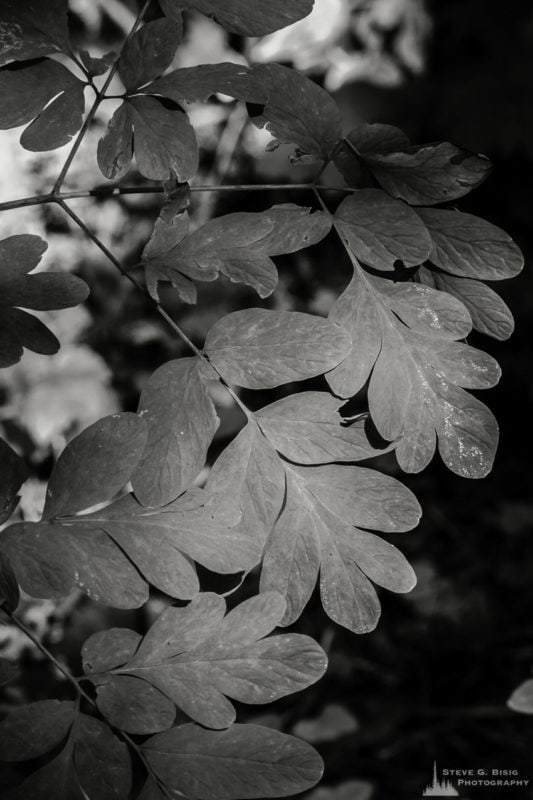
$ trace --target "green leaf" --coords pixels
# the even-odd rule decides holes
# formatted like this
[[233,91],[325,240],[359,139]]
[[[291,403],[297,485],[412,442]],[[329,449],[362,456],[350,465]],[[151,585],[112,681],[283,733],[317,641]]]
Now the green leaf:
[[182,27],[180,23],[167,19],[160,19],[155,21],[147,23],[128,40],[120,55],[118,66],[118,71],[127,91],[131,92],[143,86],[162,74],[172,61],[182,36]]
[[472,215],[452,210],[420,208],[417,212],[431,235],[433,246],[429,259],[434,265],[447,272],[457,276],[489,280],[499,280],[515,276],[523,269],[524,261],[521,251],[506,232],[486,221]]
[[242,519],[236,526],[244,536],[248,536],[262,548],[280,512],[285,492],[285,474],[280,460],[269,443],[253,423],[248,423],[229,445],[225,449],[213,464],[206,487],[218,500],[223,508],[225,504],[237,509],[242,515]]
[[67,445],[57,461],[48,484],[43,519],[47,520],[76,513],[113,498],[129,479],[143,453],[147,436],[146,423],[133,413],[122,413],[105,417],[87,428]]
[[420,508],[412,493],[394,479],[364,468],[334,465],[323,467],[297,467],[286,465],[287,479],[287,499],[279,519],[266,545],[261,581],[261,590],[277,590],[287,600],[287,609],[281,624],[289,625],[300,616],[312,593],[320,570],[320,591],[324,609],[331,619],[357,633],[368,632],[376,627],[380,613],[380,604],[371,581],[395,592],[411,591],[416,581],[412,569],[399,551],[375,535],[352,526],[362,526],[389,531],[408,530],[416,525],[420,516]]
[[[150,725],[172,724],[167,705],[160,705],[150,717],[148,689],[143,689],[142,683],[155,687],[193,719],[208,727],[221,729],[228,726],[235,720],[235,712],[227,697],[246,703],[267,703],[304,688],[317,680],[326,669],[326,656],[320,647],[308,637],[297,634],[264,638],[279,622],[285,610],[285,602],[275,593],[261,594],[242,603],[225,616],[225,602],[217,594],[199,594],[186,608],[168,607],[150,629],[129,662],[114,669],[109,684],[103,676],[96,678],[100,685],[104,682],[106,707],[112,709],[114,724],[136,732],[147,732]],[[121,682],[132,677],[140,680],[134,696],[139,699],[140,721],[136,722],[132,702],[128,703],[128,688]]]
[[186,724],[156,735],[142,745],[143,752],[153,770],[163,782],[185,795],[203,800],[236,800],[243,798],[283,797],[301,792],[315,785],[322,775],[323,765],[320,757],[311,746],[295,738],[274,730],[255,725],[233,725],[225,731],[210,731],[193,724]]
[[185,102],[205,102],[215,94],[220,93],[251,103],[262,104],[267,103],[268,95],[265,88],[255,76],[251,69],[242,65],[229,62],[224,62],[216,64],[204,64],[193,67],[179,68],[156,80],[145,90],[151,94],[161,95],[181,104]]
[[271,311],[262,309],[248,309],[227,314],[211,328],[206,339],[205,350],[214,367],[231,383],[251,389],[272,388],[288,382],[314,377],[334,368],[348,354],[350,347],[350,337],[341,327],[330,321],[300,312]]
[[268,92],[268,101],[261,109],[251,109],[251,119],[258,128],[265,127],[276,138],[276,142],[296,145],[296,158],[306,155],[306,161],[328,161],[338,140],[342,135],[342,124],[339,110],[335,102],[328,93],[304,75],[292,69],[276,64],[260,64],[253,67],[252,75]]
[[211,17],[223,27],[230,32],[246,36],[262,36],[285,27],[307,16],[313,8],[313,0],[271,0],[266,4],[260,0],[225,0],[223,6],[216,0],[160,0],[161,7],[166,15],[180,22],[182,10],[194,10]]
[[0,21],[0,39],[1,45],[0,66],[14,60],[18,61],[36,58],[50,53],[69,50],[69,41],[67,19],[67,0],[48,0],[44,7],[40,0],[3,0]]
[[2,760],[17,762],[36,758],[47,753],[61,743],[67,736],[74,720],[75,706],[73,702],[53,700],[43,700],[15,708],[0,724],[0,751]]
[[291,461],[303,464],[315,464],[339,461],[359,461],[386,452],[391,447],[385,447],[378,450],[371,445],[366,433],[366,420],[361,418],[349,425],[343,425],[344,420],[338,410],[345,402],[325,392],[303,392],[280,399],[254,413],[263,432],[275,448]]
[[0,658],[0,688],[6,685],[16,678],[19,674],[19,670],[18,665],[7,659]]
[[528,679],[517,688],[512,694],[507,703],[508,706],[514,711],[527,714],[533,714],[533,679]]
[[28,468],[26,464],[10,446],[0,437],[0,525],[7,521],[15,509],[18,502],[18,492],[22,485],[26,480],[29,474]]
[[354,344],[349,357],[326,377],[334,393],[348,396],[357,393],[369,378],[368,398],[371,416],[380,434],[389,441],[402,437],[395,450],[400,465],[407,471],[419,471],[430,461],[435,449],[438,435],[439,450],[448,467],[462,476],[481,477],[490,470],[497,441],[497,427],[488,409],[459,388],[487,388],[497,383],[500,373],[497,363],[486,353],[452,340],[465,335],[470,328],[469,316],[463,306],[445,293],[414,285],[396,284],[366,275],[354,261],[355,274],[348,288],[332,309],[331,317],[348,328]]
[[406,267],[417,266],[427,259],[431,251],[431,239],[425,226],[414,211],[402,201],[393,199],[380,189],[363,189],[355,192],[340,203],[335,215],[336,225],[342,237],[357,258],[364,263],[379,270],[394,270],[397,260],[402,261]]
[[18,584],[8,556],[4,553],[0,553],[0,607],[5,609],[9,612],[14,612],[20,601],[20,594]]
[[45,151],[54,149],[68,143],[72,137],[81,127],[84,108],[84,84],[62,65],[50,59],[45,59],[37,63],[26,66],[14,64],[0,70],[0,129],[6,129],[16,127],[35,120],[21,135],[21,145],[30,151]]
[[[173,220],[158,221],[154,233],[143,254],[143,258],[152,286],[154,278],[174,281],[181,276],[192,280],[211,281],[222,273],[232,281],[246,284],[255,289],[261,298],[269,296],[277,285],[277,270],[271,256],[291,253],[319,242],[331,229],[331,220],[321,212],[310,214],[310,209],[292,204],[283,204],[261,212],[237,212],[213,219],[187,236],[188,218],[183,213]],[[154,268],[158,271],[154,277]]]
[[169,361],[155,371],[142,391],[139,403],[138,414],[146,422],[148,434],[145,448],[132,476],[133,490],[138,500],[145,506],[162,506],[169,503],[190,486],[205,464],[207,452],[219,423],[213,403],[209,396],[199,368],[200,364],[196,357]]
[[141,174],[150,179],[161,181],[175,179],[182,183],[195,175],[198,165],[198,147],[193,129],[186,114],[178,107],[169,107],[157,98],[143,95],[138,95],[125,100],[114,113],[109,123],[106,133],[98,144],[98,163],[102,172],[107,178],[116,180],[123,176],[130,168],[134,148],[138,168]]
[[431,205],[454,200],[463,196],[476,187],[489,175],[491,163],[485,156],[477,155],[446,142],[412,146],[403,132],[391,126],[373,125],[360,125],[345,137],[351,144],[339,143],[335,155],[336,164],[349,182],[358,176],[354,166],[361,165],[368,169],[384,190],[393,196],[414,205]]
[[436,272],[431,272],[423,267],[419,272],[422,280],[442,291],[446,292],[460,300],[467,309],[470,315],[475,329],[498,340],[508,339],[514,331],[514,321],[512,313],[506,304],[494,290],[479,281],[456,277]]
[[6,367],[19,361],[25,347],[39,353],[54,354],[59,348],[59,343],[56,338],[41,321],[15,306],[39,310],[60,309],[77,305],[87,297],[89,291],[87,285],[77,277],[61,273],[40,273],[36,275],[27,275],[36,268],[47,245],[40,237],[23,234],[9,237],[0,242],[0,367]]

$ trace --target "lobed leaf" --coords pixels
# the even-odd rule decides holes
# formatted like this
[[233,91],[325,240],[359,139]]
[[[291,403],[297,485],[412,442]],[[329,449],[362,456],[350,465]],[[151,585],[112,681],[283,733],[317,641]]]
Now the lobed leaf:
[[335,146],[342,135],[342,126],[340,112],[335,102],[328,93],[308,78],[295,70],[276,64],[259,64],[252,67],[252,75],[268,92],[268,100],[264,106],[250,109],[252,122],[259,128],[265,127],[275,138],[277,142],[296,145],[296,159],[304,155],[307,161],[329,161]]
[[315,464],[339,461],[359,461],[387,451],[391,446],[378,449],[372,446],[366,433],[367,421],[364,417],[346,426],[338,408],[345,403],[326,392],[301,392],[281,399],[255,412],[255,417],[264,434],[278,451],[291,461],[303,464]]
[[28,274],[36,268],[42,255],[47,248],[47,244],[38,236],[22,234],[9,237],[0,242],[0,307],[1,311],[0,332],[0,367],[6,367],[19,361],[25,348],[44,354],[54,354],[59,348],[59,342],[49,329],[37,318],[14,306],[38,310],[61,309],[77,305],[87,297],[89,291],[87,285],[80,279],[72,275],[52,272],[33,275]]
[[389,196],[380,189],[362,189],[354,192],[341,202],[335,214],[335,220],[341,236],[357,258],[364,263],[379,270],[393,270],[398,260],[403,262],[406,267],[417,266],[427,259],[431,251],[432,243],[428,231],[415,212],[406,204]]
[[133,490],[137,498],[143,505],[156,507],[168,504],[188,488],[204,466],[207,452],[219,423],[213,403],[209,396],[199,368],[198,358],[183,358],[167,362],[153,373],[142,392],[139,403],[138,414],[146,423],[148,435],[146,445],[132,475]]
[[348,288],[332,309],[331,317],[350,331],[354,345],[348,357],[326,377],[333,391],[344,396],[355,394],[369,380],[368,394],[370,413],[379,433],[389,441],[402,437],[396,444],[396,456],[403,470],[419,472],[430,460],[438,443],[440,453],[449,468],[463,476],[482,477],[490,470],[497,441],[497,425],[487,408],[459,388],[487,388],[496,384],[500,375],[499,366],[489,355],[453,340],[468,333],[471,323],[468,314],[462,305],[444,293],[411,284],[396,285],[382,279],[367,277],[354,261],[355,274]]
[[206,593],[197,595],[186,608],[168,607],[154,623],[128,662],[113,669],[112,673],[98,675],[90,679],[98,685],[98,706],[113,724],[130,732],[147,733],[167,728],[172,724],[174,716],[165,698],[173,702],[193,719],[208,727],[221,729],[228,726],[235,720],[235,711],[227,698],[254,704],[269,702],[299,690],[318,680],[326,668],[326,656],[320,647],[308,637],[300,635],[265,637],[279,622],[285,610],[284,600],[275,593],[261,594],[242,603],[225,616],[225,601],[216,594]]
[[333,369],[349,353],[350,341],[348,334],[336,323],[299,312],[272,311],[261,309],[249,309],[231,313],[219,320],[209,331],[205,345],[206,352],[215,369],[228,381],[249,389],[271,388],[286,383],[316,376]]
[[373,534],[358,530],[358,525],[389,531],[408,530],[416,525],[420,516],[420,509],[413,495],[395,479],[367,469],[336,465],[321,467],[298,467],[286,465],[287,479],[287,495],[284,508],[266,545],[261,581],[261,590],[277,590],[286,600],[288,606],[281,623],[288,626],[300,616],[311,595],[320,572],[320,591],[324,610],[336,622],[357,633],[368,632],[376,626],[380,612],[380,603],[371,581],[398,593],[411,590],[416,580],[413,571],[399,551]]
[[285,27],[307,16],[313,8],[313,0],[270,0],[267,5],[259,0],[225,0],[223,6],[216,0],[160,0],[161,7],[166,15],[175,20],[181,22],[182,10],[194,10],[212,18],[228,31],[245,36],[262,36]]
[[267,102],[268,96],[266,89],[256,77],[251,69],[243,65],[228,62],[213,64],[204,64],[192,67],[179,68],[154,81],[146,90],[152,94],[161,95],[179,103],[205,102],[218,92],[250,103],[263,104]]
[[84,97],[85,84],[59,62],[49,59],[45,59],[36,63],[25,66],[13,64],[0,70],[0,129],[6,129],[20,126],[34,120],[21,135],[21,144],[26,149],[38,152],[52,150],[69,142],[74,134],[81,128],[85,104]]
[[512,277],[519,273],[523,267],[524,261],[521,251],[506,232],[486,221],[470,214],[446,209],[431,209],[419,208],[417,213],[424,223],[431,236],[433,244],[429,259],[432,264],[449,273],[462,277],[492,280],[499,280]]

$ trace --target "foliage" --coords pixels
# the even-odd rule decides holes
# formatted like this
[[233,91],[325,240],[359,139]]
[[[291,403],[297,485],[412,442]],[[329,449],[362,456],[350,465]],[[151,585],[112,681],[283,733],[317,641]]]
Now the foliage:
[[[522,268],[522,253],[499,228],[449,205],[483,182],[490,170],[489,160],[444,142],[413,146],[400,130],[386,125],[360,125],[343,138],[341,115],[330,95],[302,75],[278,64],[242,65],[226,63],[169,70],[182,39],[183,11],[198,10],[237,35],[262,36],[308,15],[312,0],[259,3],[160,0],[164,16],[143,24],[146,3],[116,60],[75,53],[68,37],[66,0],[46,4],[8,1],[1,10],[0,127],[27,125],[20,142],[28,150],[54,150],[78,134],[52,191],[27,203],[56,203],[148,298],[194,355],[166,362],[153,373],[141,393],[138,410],[105,416],[69,442],[52,471],[40,522],[14,522],[1,532],[0,597],[3,610],[16,624],[19,586],[34,598],[59,598],[79,589],[92,600],[125,610],[145,605],[151,585],[172,601],[143,636],[126,627],[94,633],[83,645],[84,676],[69,679],[78,692],[76,701],[45,700],[16,708],[0,725],[3,760],[17,762],[53,754],[6,797],[128,798],[132,784],[130,754],[135,754],[147,772],[141,799],[186,796],[205,800],[284,796],[307,790],[319,780],[323,764],[312,746],[267,727],[236,724],[232,702],[263,704],[303,689],[323,676],[327,658],[320,645],[302,634],[269,635],[275,627],[291,625],[303,612],[318,581],[323,609],[334,622],[358,634],[375,629],[381,606],[374,584],[394,592],[408,593],[416,583],[414,571],[399,549],[380,536],[412,530],[422,514],[414,494],[395,478],[357,463],[393,449],[404,472],[421,472],[438,449],[447,468],[464,477],[479,478],[490,472],[497,444],[498,426],[489,409],[466,391],[492,387],[499,379],[499,367],[493,358],[463,342],[473,328],[502,340],[512,332],[512,316],[498,296],[481,281],[512,277]],[[294,145],[293,162],[321,165],[315,181],[304,186],[320,210],[289,203],[216,217],[191,232],[187,209],[199,159],[196,136],[183,105],[206,100],[218,92],[247,103],[250,120],[276,137],[267,148]],[[140,175],[163,184],[166,199],[141,257],[145,283],[131,276],[68,205],[69,193],[61,190],[70,165],[115,74],[121,78],[125,92],[98,146],[97,160],[104,177],[117,181],[135,164]],[[275,257],[319,244],[334,229],[352,265],[351,279],[327,319],[307,313],[260,307],[231,312],[213,324],[200,351],[159,304],[159,283],[170,282],[183,302],[196,303],[197,285],[223,276],[268,298],[278,285]],[[2,290],[1,367],[20,360],[24,347],[48,355],[59,345],[42,323],[22,309],[68,308],[86,299],[86,285],[74,276],[32,272],[47,245],[38,237],[23,233],[0,242],[0,283]],[[203,488],[197,484],[219,423],[209,387],[216,380],[246,415],[245,425],[215,461]],[[227,611],[222,596],[201,590],[197,565],[223,575],[261,570],[260,593]],[[2,522],[13,513],[27,468],[11,447],[2,441]],[[298,391],[252,413],[234,387],[256,390],[283,386],[318,377],[321,390]],[[318,182],[325,166],[332,161],[346,180],[342,200],[331,213]],[[369,411],[354,420],[342,408],[367,386]],[[83,122],[85,87],[94,89],[96,98]],[[0,664],[0,682],[14,678],[8,664]],[[62,61],[84,74],[82,81]],[[510,702],[517,708],[527,691]]]

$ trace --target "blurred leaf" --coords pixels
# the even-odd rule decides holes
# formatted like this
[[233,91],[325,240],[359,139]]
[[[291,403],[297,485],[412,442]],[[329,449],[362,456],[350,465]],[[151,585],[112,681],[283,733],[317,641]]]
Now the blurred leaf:
[[333,149],[342,135],[342,126],[340,112],[332,97],[307,77],[289,68],[276,64],[261,64],[253,66],[252,75],[268,91],[268,101],[262,108],[250,108],[251,121],[259,128],[265,127],[276,139],[276,143],[296,144],[296,157],[306,156],[306,161],[327,161],[331,156]]
[[390,446],[378,450],[371,445],[366,433],[366,419],[362,418],[349,425],[342,425],[343,419],[338,409],[345,403],[326,392],[302,392],[281,399],[259,410],[255,416],[263,432],[277,450],[292,461],[303,464],[315,464],[339,461],[359,461],[386,452]]
[[145,448],[132,476],[133,490],[138,500],[145,506],[164,506],[188,488],[204,466],[207,452],[219,423],[216,412],[199,369],[199,360],[193,357],[168,361],[154,372],[143,390],[139,402],[138,414],[146,422],[148,437]]
[[[109,719],[117,726],[134,732],[147,733],[172,725],[173,716],[168,713],[168,705],[158,701],[157,709],[150,710],[151,687],[155,687],[193,719],[208,727],[221,728],[229,726],[235,720],[235,712],[227,697],[246,703],[267,703],[308,686],[322,675],[326,666],[326,656],[320,647],[308,637],[297,634],[264,638],[276,625],[283,615],[285,604],[281,597],[273,593],[256,596],[242,603],[225,616],[225,601],[217,595],[205,592],[199,595],[185,608],[168,607],[151,627],[131,659],[125,664],[115,668],[112,676],[100,675],[93,679],[98,686],[98,704],[101,711],[111,710],[113,716]],[[137,678],[134,699],[129,703],[125,679],[131,688],[131,678]],[[133,706],[136,699],[141,719],[136,719]],[[103,686],[105,690],[103,707],[100,701]]]
[[533,679],[528,679],[517,688],[512,694],[507,703],[510,708],[514,711],[527,714],[533,714]]
[[19,675],[19,667],[13,662],[3,658],[0,658],[0,688],[11,682],[13,680]]
[[85,104],[84,97],[84,84],[62,65],[54,60],[45,59],[29,66],[10,65],[0,70],[0,129],[6,129],[20,126],[34,120],[21,135],[21,144],[25,149],[38,152],[52,150],[69,142],[72,137],[81,127]]
[[3,0],[2,4],[0,24],[0,39],[2,43],[0,59],[0,66],[14,60],[18,61],[31,59],[46,55],[52,52],[69,51],[69,43],[67,19],[67,0],[48,0],[44,6],[39,0]]
[[418,265],[427,259],[431,251],[431,239],[425,226],[414,211],[400,200],[395,200],[379,189],[363,189],[355,192],[341,202],[335,214],[335,219],[338,229],[355,256],[364,263],[379,270],[393,270],[398,259],[407,267]]
[[163,73],[171,63],[181,39],[182,33],[181,24],[168,19],[160,19],[145,24],[127,41],[120,55],[118,66],[118,70],[127,91],[132,92],[148,83]]
[[4,553],[0,553],[0,608],[4,608],[9,612],[14,612],[20,601],[20,594],[18,584],[8,556]]
[[211,17],[228,31],[246,36],[261,36],[289,25],[306,16],[311,12],[313,5],[313,0],[269,0],[268,5],[259,0],[225,0],[223,6],[216,0],[159,0],[165,14],[176,20],[181,22],[182,11],[193,9]]
[[307,797],[307,800],[370,800],[373,792],[373,786],[365,781],[350,780],[333,787],[321,787],[312,791]]
[[218,321],[209,331],[205,345],[206,352],[213,365],[227,381],[250,389],[271,388],[290,382],[319,375],[335,367],[348,353],[350,346],[350,339],[340,326],[319,317],[299,312],[272,311],[261,309],[249,309],[230,313]]
[[521,251],[506,232],[486,221],[470,214],[444,209],[429,209],[419,208],[417,213],[427,227],[433,241],[433,246],[429,258],[432,264],[449,273],[462,277],[492,280],[499,280],[512,277],[519,273],[523,267],[524,261]]
[[343,706],[336,704],[327,704],[315,718],[309,719],[303,719],[296,723],[293,729],[295,735],[313,743],[333,741],[358,730],[359,726],[357,721],[353,715]]
[[18,500],[18,492],[22,485],[26,480],[29,474],[29,470],[26,464],[10,446],[0,437],[0,525],[8,520],[16,507]]
[[0,285],[2,318],[0,324],[0,367],[6,367],[19,361],[25,347],[38,353],[53,354],[59,349],[59,343],[54,335],[40,320],[15,306],[38,310],[57,309],[72,307],[80,303],[87,297],[89,290],[85,283],[78,278],[68,274],[50,272],[33,275],[27,274],[36,268],[43,253],[47,248],[47,243],[37,236],[23,234],[9,237],[0,242]]
[[142,745],[143,752],[155,773],[165,784],[173,787],[176,791],[201,800],[237,800],[241,798],[279,797],[301,792],[316,784],[322,775],[323,766],[321,758],[311,746],[294,738],[273,730],[254,725],[233,725],[225,731],[210,731],[193,724],[173,728],[154,736]]

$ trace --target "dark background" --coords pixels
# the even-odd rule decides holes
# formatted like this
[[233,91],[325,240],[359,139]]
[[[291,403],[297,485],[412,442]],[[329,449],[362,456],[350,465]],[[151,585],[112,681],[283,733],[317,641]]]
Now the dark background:
[[[382,592],[383,617],[375,633],[358,637],[329,622],[316,596],[294,629],[314,636],[328,651],[331,664],[324,680],[305,692],[264,708],[241,707],[240,721],[255,720],[313,740],[326,762],[325,778],[315,800],[363,800],[369,796],[393,800],[417,799],[431,778],[433,761],[446,768],[518,769],[533,782],[533,717],[516,714],[505,707],[510,693],[530,675],[533,662],[533,499],[530,462],[532,414],[531,267],[533,200],[533,3],[515,0],[503,4],[473,0],[415,4],[432,30],[425,39],[425,64],[418,72],[402,62],[395,86],[379,86],[369,78],[345,82],[335,94],[347,122],[387,122],[403,127],[415,142],[447,140],[491,157],[495,170],[485,184],[459,203],[461,209],[481,216],[509,231],[526,255],[526,269],[517,279],[495,286],[515,313],[516,331],[507,343],[472,334],[468,342],[492,353],[503,366],[500,386],[479,396],[493,410],[501,426],[501,441],[493,473],[482,481],[467,481],[448,472],[437,458],[420,476],[401,476],[392,456],[381,457],[379,466],[405,480],[419,498],[425,513],[417,531],[393,538],[414,564],[420,582],[414,592],[402,598]],[[87,315],[66,330],[66,360],[39,371],[34,362],[7,372],[0,385],[4,434],[21,448],[34,469],[34,478],[22,501],[25,515],[32,517],[54,458],[63,441],[114,405],[134,410],[142,382],[161,362],[186,353],[137,294],[131,291],[91,247],[78,241],[55,210],[43,209],[32,220],[51,240],[51,257],[64,260],[93,287]],[[293,180],[285,153],[261,156],[229,106],[215,102],[204,113],[202,172],[197,181],[253,182]],[[24,600],[23,613],[59,657],[77,671],[80,644],[94,630],[118,623],[145,629],[151,615],[159,613],[162,601],[155,596],[147,611],[133,614],[108,611],[79,598],[57,605]],[[333,236],[311,251],[280,260],[280,290],[266,305],[324,313],[347,282],[350,270]],[[118,201],[119,210],[110,214],[108,200],[92,208],[80,202],[79,208],[122,257],[135,264],[161,200],[143,197]],[[221,283],[201,287],[198,308],[182,306],[171,292],[162,292],[169,310],[199,344],[212,322],[232,309],[259,304],[255,296],[233,285]],[[0,628],[0,654],[22,658],[21,680],[5,691],[0,711],[12,702],[69,693],[50,668],[7,627]],[[311,203],[309,196],[280,192],[217,196],[209,208],[196,197],[193,209],[198,218],[213,213],[266,208],[275,202]],[[92,25],[81,11],[71,19],[79,41],[90,45],[100,37],[112,48],[120,37],[120,20],[104,13]],[[215,457],[243,421],[220,396],[221,428],[212,450]],[[29,171],[36,192],[54,164],[19,157],[20,172]],[[92,155],[84,154],[71,180],[88,187],[98,181]],[[532,790],[470,790],[461,797],[533,797]],[[382,31],[381,55],[394,54],[400,27],[392,25]],[[246,393],[245,400],[255,408],[272,401],[280,392]],[[365,47],[349,27],[340,37],[348,51]],[[216,45],[242,53],[244,43],[232,38]],[[257,577],[251,576],[236,601],[256,591]],[[230,588],[212,576],[205,575],[204,588]],[[229,155],[215,148],[223,131],[229,142]],[[6,224],[10,233],[29,218],[14,217]],[[317,66],[310,71],[321,82],[325,73]],[[32,408],[40,414],[40,427],[32,423]],[[97,119],[92,148],[104,122]],[[354,14],[373,3],[354,3]],[[79,386],[94,403],[80,400]],[[4,188],[5,199],[14,194],[11,186]],[[326,197],[333,208],[336,194]],[[71,248],[61,255],[62,242]]]

